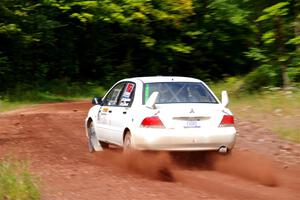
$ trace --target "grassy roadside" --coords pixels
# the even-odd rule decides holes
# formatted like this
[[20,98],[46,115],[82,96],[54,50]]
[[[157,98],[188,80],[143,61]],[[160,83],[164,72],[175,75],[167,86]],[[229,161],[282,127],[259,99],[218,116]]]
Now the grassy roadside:
[[96,83],[89,83],[91,82],[83,83],[77,83],[79,82],[69,84],[59,81],[53,81],[42,86],[44,87],[38,86],[30,86],[26,85],[18,86],[14,89],[5,93],[0,94],[0,112],[3,112],[20,108],[29,106],[34,104],[54,102],[73,101],[89,99],[94,96],[102,96],[106,90],[100,86]]
[[23,162],[17,161],[7,159],[0,161],[0,199],[9,200],[17,200],[15,199],[24,200],[35,200],[40,199],[40,194],[36,184],[37,179],[29,172],[27,164]]
[[17,102],[9,102],[4,100],[0,100],[0,113],[3,112],[4,112],[17,109],[29,106],[34,104],[35,103]]
[[245,120],[256,122],[263,124],[263,126],[271,130],[277,134],[281,137],[295,142],[300,143],[300,92],[295,92],[277,91],[275,92],[265,92],[261,94],[250,95],[240,98],[232,98],[232,103],[230,106],[235,113],[235,115]]
[[278,135],[282,138],[298,143],[300,143],[300,90],[296,88],[292,90],[287,91],[281,90],[278,88],[267,88],[260,92],[253,94],[242,93],[237,90],[241,81],[232,79],[230,79],[226,82],[220,83],[212,85],[213,90],[217,93],[218,97],[222,89],[228,91],[230,100],[229,107],[234,113],[236,117],[242,120],[254,122],[262,124],[266,128],[270,130]]

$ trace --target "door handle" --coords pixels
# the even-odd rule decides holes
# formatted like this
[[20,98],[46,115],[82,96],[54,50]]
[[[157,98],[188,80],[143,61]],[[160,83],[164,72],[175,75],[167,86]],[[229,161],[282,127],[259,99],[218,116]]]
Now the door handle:
[[123,114],[127,114],[126,110],[125,112],[124,110]]
[[112,113],[112,110],[107,111],[110,113]]

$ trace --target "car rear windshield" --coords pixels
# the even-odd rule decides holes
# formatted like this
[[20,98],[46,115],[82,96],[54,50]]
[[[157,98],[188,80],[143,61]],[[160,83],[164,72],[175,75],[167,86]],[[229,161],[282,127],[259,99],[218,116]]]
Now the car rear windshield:
[[214,96],[211,93],[202,83],[198,82],[157,82],[155,83],[146,83],[144,84],[143,95],[143,101],[144,105],[145,103],[153,92],[159,92],[158,98],[157,98],[156,102],[157,104],[180,103],[218,103]]

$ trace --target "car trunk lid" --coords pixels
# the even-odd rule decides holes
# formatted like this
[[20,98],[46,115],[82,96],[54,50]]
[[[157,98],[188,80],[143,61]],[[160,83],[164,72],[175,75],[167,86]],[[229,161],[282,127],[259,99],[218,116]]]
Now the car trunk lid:
[[226,114],[222,105],[218,104],[196,103],[198,104],[158,104],[157,107],[158,111],[158,115],[166,128],[195,128],[214,127],[218,127],[221,121],[223,116]]

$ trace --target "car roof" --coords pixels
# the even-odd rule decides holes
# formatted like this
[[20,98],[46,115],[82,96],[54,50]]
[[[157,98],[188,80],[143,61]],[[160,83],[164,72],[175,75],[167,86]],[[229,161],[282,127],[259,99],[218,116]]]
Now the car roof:
[[174,76],[149,76],[147,77],[137,77],[125,79],[121,80],[124,81],[131,81],[133,82],[140,81],[144,83],[161,82],[202,82],[198,79],[188,77]]

